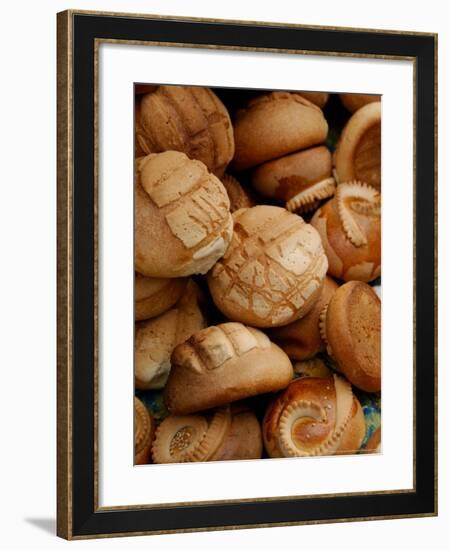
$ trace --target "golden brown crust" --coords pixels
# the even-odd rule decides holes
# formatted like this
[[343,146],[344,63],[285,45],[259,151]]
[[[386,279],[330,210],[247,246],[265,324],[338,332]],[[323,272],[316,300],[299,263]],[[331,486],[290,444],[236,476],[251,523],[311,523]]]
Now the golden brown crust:
[[238,403],[231,405],[231,413],[232,419],[230,428],[222,443],[211,459],[215,461],[228,460],[237,460],[260,459],[262,455],[263,447],[261,428],[256,416],[249,408]]
[[248,209],[242,209],[234,213],[234,231],[233,238],[225,256],[217,262],[208,275],[208,285],[215,303],[222,313],[230,319],[258,327],[269,327],[285,325],[307,314],[319,296],[327,269],[327,262],[318,233],[298,216],[294,215],[279,207],[261,205]]
[[135,445],[134,460],[135,464],[147,464],[151,458],[151,448],[155,433],[156,428],[154,419],[141,400],[136,397],[134,398],[135,414],[135,422],[134,426],[135,440]]
[[231,424],[230,406],[226,406],[203,414],[187,415],[170,415],[163,420],[157,429],[152,449],[154,463],[176,463],[206,461],[211,460],[229,432]]
[[381,271],[381,229],[380,194],[370,186],[356,182],[337,185],[336,196],[318,209],[310,222],[319,232],[329,265],[328,273],[336,278],[346,280],[358,280],[368,282],[377,278]]
[[326,138],[328,127],[322,112],[318,107],[297,93],[281,92],[273,92],[254,99],[243,109],[238,112],[234,123],[235,153],[232,163],[235,170],[244,170],[265,162],[308,147],[322,143]]
[[222,182],[227,192],[229,198],[230,204],[230,208],[231,214],[238,210],[242,208],[250,208],[256,204],[254,199],[248,191],[242,187],[242,186],[236,178],[226,173],[221,179]]
[[300,95],[304,97],[309,101],[313,103],[317,106],[322,109],[326,104],[329,98],[329,93],[323,92],[308,92],[302,91],[301,90]]
[[353,113],[365,105],[374,102],[379,102],[381,97],[382,96],[377,95],[365,94],[353,94],[345,93],[343,94],[339,94],[340,99],[346,109]]
[[353,399],[353,404],[350,419],[344,433],[341,438],[339,446],[335,454],[353,454],[359,450],[365,436],[366,427],[364,417],[363,410],[359,401],[354,394]]
[[188,281],[184,295],[176,306],[158,317],[137,324],[135,334],[135,384],[137,389],[160,389],[165,385],[171,366],[170,357],[175,346],[185,341],[194,333],[206,326],[206,321],[200,307],[202,296],[196,284],[192,281]]
[[379,101],[364,106],[354,113],[344,128],[338,141],[334,157],[335,168],[337,181],[341,183],[358,180],[380,190],[381,186],[381,105]]
[[189,86],[159,86],[153,92],[141,96],[138,102],[136,113],[136,149],[144,154],[156,153],[172,150],[183,152],[190,158],[202,161],[211,172],[221,178],[234,153],[234,141],[232,125],[226,108],[214,93],[208,88]]
[[337,364],[339,369],[348,379],[355,386],[367,392],[376,392],[381,390],[381,342],[380,338],[381,330],[381,305],[380,300],[374,290],[368,285],[362,282],[352,281],[343,285],[337,289],[328,305],[325,321],[326,338],[329,344],[328,351]]
[[296,212],[308,210],[313,205],[315,209],[322,200],[333,195],[335,188],[335,182],[332,176],[332,158],[328,149],[324,146],[317,146],[264,163],[258,167],[252,172],[251,181],[256,190],[265,196],[286,201],[286,207],[289,211]]
[[135,267],[137,272],[150,277],[163,277],[172,278],[207,272],[212,266],[225,252],[232,236],[232,220],[229,201],[226,191],[219,179],[209,172],[204,164],[196,160],[189,160],[185,154],[173,151],[168,151],[163,153],[146,156],[136,162],[135,209]]
[[313,358],[319,351],[324,351],[324,345],[320,334],[319,321],[321,311],[329,302],[339,285],[330,277],[326,276],[321,294],[309,312],[304,317],[285,326],[267,330],[267,335],[283,349],[291,359],[302,360]]
[[135,295],[135,320],[138,321],[146,320],[157,316],[165,312],[179,300],[185,289],[188,281],[188,278],[162,279],[145,277],[136,272],[135,277],[135,285],[134,289]]
[[270,457],[295,456],[300,457],[335,454],[342,451],[347,452],[348,446],[353,445],[353,452],[359,448],[354,446],[357,442],[356,437],[360,436],[359,427],[358,403],[352,393],[351,386],[343,377],[333,375],[328,377],[306,377],[295,380],[272,402],[265,414],[262,427],[265,447]]
[[259,394],[276,391],[285,387],[293,377],[292,365],[286,354],[260,331],[237,323],[224,323],[198,331],[186,342],[176,347],[172,355],[172,368],[164,392],[164,399],[168,409],[175,414],[185,414],[211,408]]

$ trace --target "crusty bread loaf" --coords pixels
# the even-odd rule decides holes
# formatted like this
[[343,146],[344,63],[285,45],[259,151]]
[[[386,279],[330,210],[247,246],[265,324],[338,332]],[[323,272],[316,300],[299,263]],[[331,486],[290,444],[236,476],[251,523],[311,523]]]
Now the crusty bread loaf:
[[343,93],[339,95],[340,99],[344,106],[352,113],[353,113],[365,105],[374,102],[379,102],[381,97],[380,95],[362,94],[357,94]]
[[335,171],[337,182],[342,183],[357,180],[372,186],[379,191],[381,187],[381,103],[377,101],[366,105],[356,111],[349,120],[343,130],[339,139],[334,156]]
[[209,88],[190,86],[158,86],[155,90],[136,99],[136,150],[142,154],[157,153],[172,150],[183,152],[190,158],[202,161],[211,172],[221,178],[234,153],[234,141],[232,125],[226,108],[214,93]]
[[338,185],[335,196],[316,211],[310,223],[318,230],[329,264],[328,274],[345,281],[356,280],[368,282],[377,278],[381,272],[381,214],[380,195],[373,187],[355,182]]
[[262,427],[265,447],[270,457],[307,457],[340,453],[357,452],[364,438],[364,425],[362,431],[360,421],[361,407],[353,393],[350,385],[343,377],[333,375],[326,378],[306,377],[295,380],[272,402],[265,414]]
[[208,275],[208,285],[215,303],[222,313],[230,319],[258,327],[282,326],[307,314],[319,296],[327,268],[327,263],[319,235],[311,225],[305,223],[300,217],[279,207],[262,205],[247,209],[242,209],[233,214],[235,227],[233,238],[225,256],[217,262]]
[[137,324],[135,334],[135,384],[137,389],[161,389],[165,384],[171,368],[170,356],[175,346],[185,341],[194,333],[206,326],[206,321],[200,307],[202,297],[198,287],[193,281],[189,281],[183,297],[176,306],[158,317]]
[[343,285],[336,290],[328,305],[323,311],[320,323],[323,338],[326,343],[327,352],[335,361],[339,369],[351,383],[360,389],[369,392],[376,392],[381,390],[381,305],[380,300],[372,288],[364,282],[352,281]]
[[328,126],[321,109],[297,93],[281,92],[273,92],[258,97],[250,101],[246,107],[238,111],[234,123],[235,153],[232,164],[235,170],[244,170],[265,162],[311,146],[323,143],[327,136]]
[[135,464],[147,464],[151,458],[151,448],[155,433],[156,428],[154,419],[145,406],[136,396],[134,399],[135,414],[134,431],[135,448],[134,459]]
[[267,333],[271,339],[283,349],[291,359],[304,360],[312,358],[321,351],[324,351],[324,344],[321,339],[319,323],[321,311],[328,304],[338,285],[332,278],[326,276],[321,293],[309,312],[303,317],[285,326],[269,329]]
[[225,252],[232,236],[232,220],[229,201],[226,191],[219,179],[208,171],[204,164],[196,160],[189,160],[185,154],[173,151],[168,151],[163,153],[151,155],[138,160],[135,190],[135,267],[137,272],[150,277],[165,277],[172,278],[207,272]]
[[175,414],[185,414],[211,408],[259,394],[276,391],[285,387],[293,377],[292,365],[286,354],[260,331],[237,323],[224,323],[219,325],[206,328],[196,333],[186,342],[176,347],[171,357],[172,367],[164,392],[164,399],[169,411]]
[[313,103],[317,106],[322,109],[326,104],[328,101],[329,97],[329,93],[325,92],[310,92],[302,91],[298,93],[309,101]]
[[135,273],[135,320],[138,321],[149,319],[157,316],[165,312],[177,302],[184,291],[188,281],[188,278],[177,278],[171,279],[151,278]]
[[332,176],[332,159],[331,154],[325,146],[317,146],[282,157],[265,163],[257,167],[251,175],[251,181],[256,190],[265,196],[282,200],[286,202],[286,208],[293,212],[306,212],[316,209],[321,201],[333,195],[335,190],[335,181]]

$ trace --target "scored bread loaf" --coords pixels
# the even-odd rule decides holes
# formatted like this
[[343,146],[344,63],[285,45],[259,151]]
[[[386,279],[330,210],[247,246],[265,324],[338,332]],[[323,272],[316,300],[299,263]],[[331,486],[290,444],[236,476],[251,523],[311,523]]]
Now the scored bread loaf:
[[164,392],[164,399],[168,410],[174,414],[185,414],[211,408],[259,394],[276,391],[285,387],[293,379],[293,369],[288,356],[263,333],[258,330],[239,323],[225,323],[207,328],[196,333],[184,343],[175,348],[171,357],[172,367]]

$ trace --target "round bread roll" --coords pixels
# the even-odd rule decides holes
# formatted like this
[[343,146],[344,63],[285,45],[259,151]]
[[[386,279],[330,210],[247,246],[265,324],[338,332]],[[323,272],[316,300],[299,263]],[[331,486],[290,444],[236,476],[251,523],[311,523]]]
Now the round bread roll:
[[321,351],[324,351],[324,345],[321,337],[319,323],[321,313],[323,309],[329,302],[334,293],[338,287],[337,283],[329,277],[325,277],[324,284],[320,296],[306,315],[298,320],[285,326],[271,329],[267,331],[268,336],[285,351],[290,358],[301,361],[312,358]]
[[332,375],[332,371],[328,367],[323,359],[316,357],[302,361],[298,361],[293,364],[295,378],[298,378],[306,376],[311,377],[327,377]]
[[306,377],[295,380],[271,403],[266,412],[262,426],[265,447],[270,457],[274,458],[285,457],[306,457],[357,452],[364,437],[363,413],[357,399],[352,392],[351,386],[343,377],[333,375],[329,377]]
[[365,105],[374,102],[380,102],[380,95],[362,94],[354,94],[344,93],[339,95],[340,99],[346,109],[353,113]]
[[237,460],[260,459],[263,451],[263,445],[261,428],[256,416],[248,407],[240,403],[233,403],[231,406],[231,424],[229,430],[222,443],[213,456],[212,460],[216,461],[229,460]]
[[226,173],[221,180],[227,192],[229,198],[230,204],[230,209],[231,213],[235,212],[241,208],[250,208],[256,204],[252,196],[244,189],[236,178]]
[[138,321],[149,319],[157,316],[166,311],[178,301],[186,287],[188,279],[184,278],[171,279],[149,278],[136,273],[135,276],[135,320]]
[[323,143],[327,136],[328,126],[321,109],[297,93],[281,92],[273,92],[255,98],[249,102],[245,108],[238,111],[234,124],[235,154],[232,163],[235,170],[244,170],[262,163],[311,146]]
[[345,281],[354,280],[369,282],[379,277],[381,270],[381,218],[380,195],[373,187],[355,182],[337,185],[335,196],[316,211],[310,223],[316,228],[320,235],[329,265],[328,273],[334,277]]
[[232,420],[229,405],[213,411],[208,411],[202,414],[188,415],[170,415],[164,419],[158,427],[152,449],[154,463],[174,463],[193,462],[213,460],[214,455],[224,440],[230,429]]
[[334,156],[335,174],[338,183],[343,183],[358,180],[380,190],[381,186],[381,102],[374,102],[364,106],[354,113],[344,128],[337,144]]
[[307,212],[316,209],[321,201],[333,195],[335,191],[335,181],[332,175],[332,159],[331,154],[325,146],[317,146],[264,163],[254,170],[251,177],[251,182],[257,191],[265,196],[286,201],[286,209],[292,212]]
[[317,106],[322,109],[326,104],[329,98],[329,93],[323,92],[308,92],[302,91],[301,90],[300,95],[304,97],[309,101],[313,103]]
[[207,167],[209,171],[221,178],[234,153],[234,139],[232,125],[226,108],[214,93],[209,88],[190,86],[159,86],[151,93],[146,94],[136,100],[136,149],[142,151],[144,155],[172,150],[183,152],[190,158],[202,161]]
[[196,160],[189,160],[185,154],[173,151],[168,151],[163,153],[151,155],[138,160],[135,190],[135,267],[137,272],[150,277],[162,277],[173,278],[187,276],[196,273],[206,273],[225,252],[232,237],[232,220],[229,201],[226,191],[219,179],[208,172],[204,164]]
[[246,327],[239,323],[224,323],[219,325],[206,328],[196,333],[186,342],[176,347],[172,355],[172,368],[164,392],[164,399],[169,411],[174,414],[186,414],[214,407],[256,395],[279,390],[285,387],[293,377],[293,370],[289,358],[279,347],[272,343],[264,333],[251,327]]
[[377,295],[371,287],[365,283],[357,281],[351,281],[338,288],[329,303],[323,310],[320,321],[320,328],[328,353],[336,363],[338,368],[354,386],[367,392],[378,392],[381,388],[381,303]]
[[215,304],[227,318],[257,327],[268,327],[285,325],[307,314],[319,296],[327,269],[327,260],[323,250],[320,237],[313,227],[305,223],[302,218],[279,207],[263,205],[247,209],[242,209],[233,214],[235,227],[233,238],[225,256],[217,262],[208,275],[208,285]]
[[189,281],[184,295],[177,305],[160,316],[137,324],[135,334],[135,386],[139,389],[161,389],[165,384],[171,368],[170,356],[175,347],[186,340],[193,334],[206,326],[206,321],[199,306],[201,295],[197,286],[193,281]]
[[134,398],[135,412],[134,432],[135,445],[134,460],[135,464],[147,464],[151,458],[151,448],[155,433],[155,421],[143,403],[136,397]]

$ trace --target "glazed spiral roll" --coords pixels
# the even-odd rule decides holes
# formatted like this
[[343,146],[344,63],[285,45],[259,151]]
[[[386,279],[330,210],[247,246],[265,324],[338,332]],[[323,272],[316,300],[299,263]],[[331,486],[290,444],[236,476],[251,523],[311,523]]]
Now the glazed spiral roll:
[[363,412],[359,402],[352,392],[351,385],[342,377],[335,375],[328,377],[306,377],[293,381],[279,397],[269,406],[263,421],[263,434],[265,447],[270,457],[308,457],[356,452],[361,445],[365,432]]

